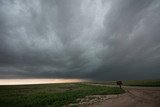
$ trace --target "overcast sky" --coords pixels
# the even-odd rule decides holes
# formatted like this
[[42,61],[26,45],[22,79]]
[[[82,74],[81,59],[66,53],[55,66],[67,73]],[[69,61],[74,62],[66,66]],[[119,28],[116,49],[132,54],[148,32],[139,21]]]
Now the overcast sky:
[[83,78],[99,80],[126,79],[160,79],[160,0],[0,0],[0,78]]

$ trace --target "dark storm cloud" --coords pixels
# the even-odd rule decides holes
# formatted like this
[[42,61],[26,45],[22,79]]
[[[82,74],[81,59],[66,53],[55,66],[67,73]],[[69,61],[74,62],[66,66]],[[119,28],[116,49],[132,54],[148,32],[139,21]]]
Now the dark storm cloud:
[[1,0],[0,3],[0,78],[23,77],[36,77],[47,78],[51,77],[60,78],[78,78],[105,79],[145,79],[160,78],[160,24],[160,0],[84,0],[36,0],[32,1],[26,0]]

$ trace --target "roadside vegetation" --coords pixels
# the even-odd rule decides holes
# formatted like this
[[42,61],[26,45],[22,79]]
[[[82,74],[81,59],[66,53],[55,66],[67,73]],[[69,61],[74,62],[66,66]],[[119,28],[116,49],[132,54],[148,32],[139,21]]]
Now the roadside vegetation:
[[26,85],[8,86],[0,86],[0,107],[61,107],[61,106],[76,102],[78,98],[84,98],[85,96],[94,95],[99,95],[118,94],[126,92],[124,90],[117,87],[96,86],[80,83],[68,83],[66,84],[51,84],[33,85]]

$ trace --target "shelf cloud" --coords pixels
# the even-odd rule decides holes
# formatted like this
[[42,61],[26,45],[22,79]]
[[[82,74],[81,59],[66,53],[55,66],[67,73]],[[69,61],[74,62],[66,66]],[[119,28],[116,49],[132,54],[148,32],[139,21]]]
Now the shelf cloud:
[[81,78],[99,80],[128,79],[156,79],[160,78],[160,0],[31,0],[1,0],[0,3],[0,78]]

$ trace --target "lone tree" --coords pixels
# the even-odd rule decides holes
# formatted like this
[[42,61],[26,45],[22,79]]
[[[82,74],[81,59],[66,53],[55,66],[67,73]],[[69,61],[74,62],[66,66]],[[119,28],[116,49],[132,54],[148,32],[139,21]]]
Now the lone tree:
[[116,81],[117,85],[119,85],[120,89],[122,84],[123,84],[122,81]]

